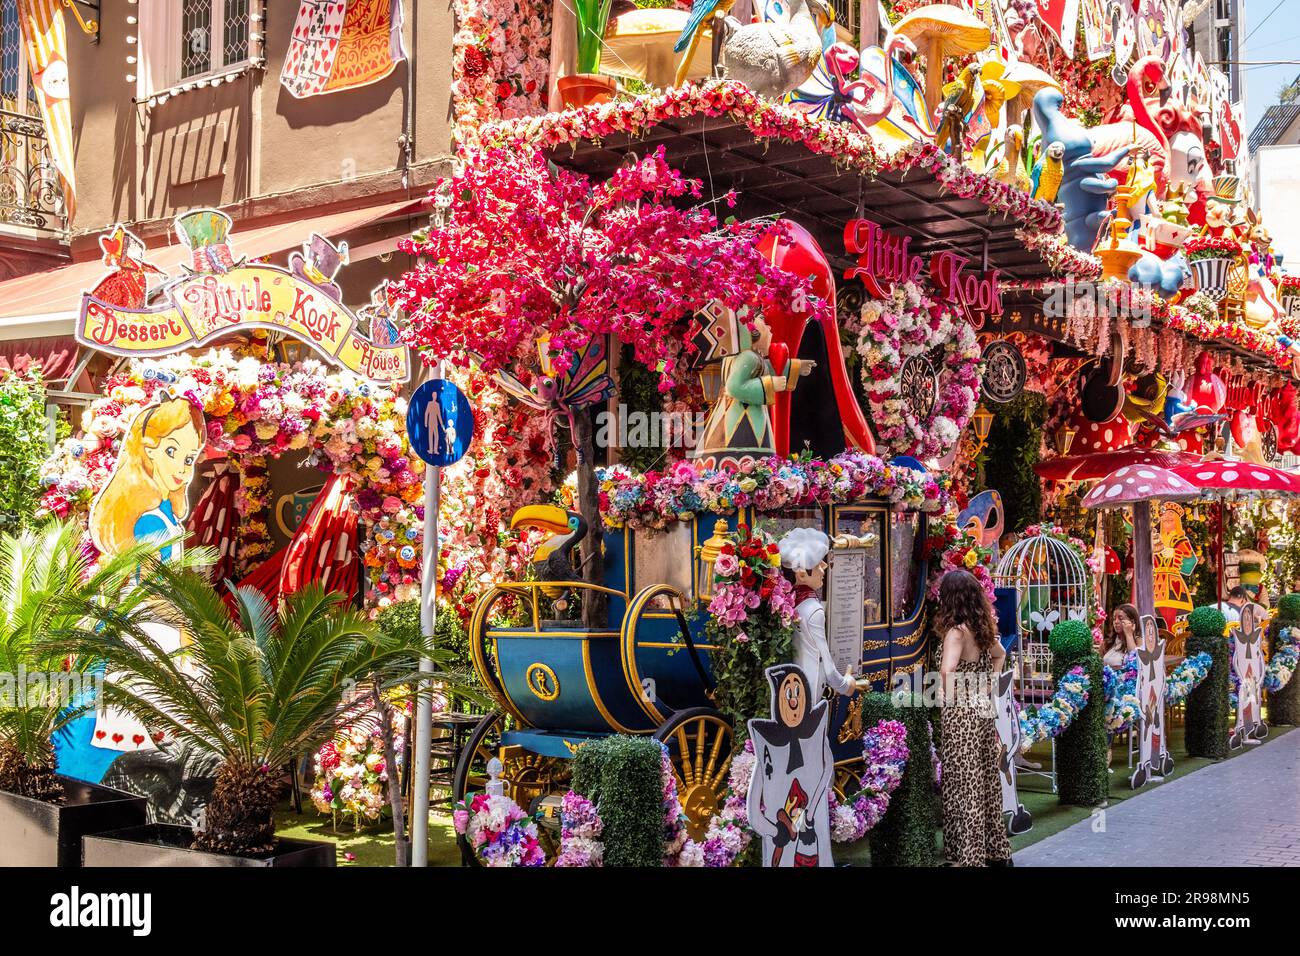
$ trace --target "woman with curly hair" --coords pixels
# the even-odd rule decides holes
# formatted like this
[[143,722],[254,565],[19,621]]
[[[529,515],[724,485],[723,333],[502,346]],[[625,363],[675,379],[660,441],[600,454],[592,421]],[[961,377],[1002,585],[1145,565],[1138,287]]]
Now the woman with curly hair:
[[944,575],[939,590],[936,630],[942,641],[940,671],[942,683],[941,719],[943,835],[944,855],[950,866],[1011,866],[1011,850],[1003,812],[999,777],[1000,744],[994,720],[994,678],[1003,670],[1006,654],[998,638],[993,610],[979,581],[967,571],[955,570]]

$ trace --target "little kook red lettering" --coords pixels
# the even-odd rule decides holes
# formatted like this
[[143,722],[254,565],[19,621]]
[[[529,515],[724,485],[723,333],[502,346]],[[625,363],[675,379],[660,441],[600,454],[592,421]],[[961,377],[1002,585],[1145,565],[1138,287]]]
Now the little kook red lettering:
[[313,306],[317,299],[309,291],[299,288],[295,290],[295,301],[288,319],[302,325],[314,341],[319,342],[325,341],[334,342],[338,340],[342,323],[336,309],[319,310]]
[[922,257],[909,254],[911,237],[901,238],[886,233],[878,224],[866,219],[854,219],[847,223],[844,235],[846,251],[859,257],[857,265],[845,272],[845,279],[860,278],[873,298],[884,298],[890,295],[895,282],[916,282],[923,269]]
[[932,256],[930,262],[931,278],[942,299],[950,304],[960,306],[966,317],[977,328],[981,327],[985,318],[1000,316],[1003,310],[1000,294],[999,278],[1000,270],[994,269],[985,272],[982,276],[963,271],[971,259],[946,250]]

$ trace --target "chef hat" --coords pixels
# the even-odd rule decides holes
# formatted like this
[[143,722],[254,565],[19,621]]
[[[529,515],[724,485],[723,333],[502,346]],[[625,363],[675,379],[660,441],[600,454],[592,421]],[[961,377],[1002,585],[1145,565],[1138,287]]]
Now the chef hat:
[[829,537],[820,530],[805,527],[792,529],[780,540],[779,547],[782,565],[793,570],[810,571],[825,559],[830,547]]

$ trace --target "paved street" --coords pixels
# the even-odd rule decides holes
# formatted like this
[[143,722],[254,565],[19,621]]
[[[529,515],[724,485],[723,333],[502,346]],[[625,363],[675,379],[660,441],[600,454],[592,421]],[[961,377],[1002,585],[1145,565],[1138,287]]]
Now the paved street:
[[1015,854],[1016,866],[1300,866],[1300,731],[1292,731],[1239,757],[1206,768],[1166,784],[1149,785],[1150,792],[1114,804],[1104,811],[1104,821],[1093,816]]

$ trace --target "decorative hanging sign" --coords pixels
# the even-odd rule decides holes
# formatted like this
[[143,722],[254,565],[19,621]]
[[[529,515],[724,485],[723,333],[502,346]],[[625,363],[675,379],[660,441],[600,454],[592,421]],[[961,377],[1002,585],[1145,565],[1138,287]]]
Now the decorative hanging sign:
[[[144,294],[147,274],[164,274],[141,260],[105,255],[105,264],[115,268],[95,289],[84,294],[75,334],[81,344],[115,355],[131,357],[160,356],[200,346],[224,334],[239,330],[263,329],[284,333],[307,344],[324,358],[369,379],[381,382],[406,382],[410,375],[409,351],[403,344],[377,344],[361,332],[362,319],[340,301],[341,291],[334,278],[347,260],[347,245],[335,246],[326,238],[315,235],[290,259],[290,268],[234,260],[229,243],[230,218],[219,210],[197,209],[175,219],[176,232],[191,252],[191,263],[180,276],[167,279],[151,294]],[[118,224],[111,233],[123,246],[143,251],[143,244]],[[134,284],[121,281],[127,268],[133,269]],[[119,294],[138,286],[141,295]]]
[[[845,279],[860,279],[873,298],[888,298],[895,284],[918,281],[925,266],[923,258],[910,252],[911,237],[899,238],[888,233],[873,221],[859,218],[848,221],[844,234],[846,252],[857,256],[857,265],[845,271]],[[930,277],[942,300],[960,309],[967,320],[978,330],[989,319],[1001,316],[1004,310],[1000,293],[999,270],[990,270],[979,276],[965,271],[972,259],[950,251],[942,251],[931,256],[929,262]]]

